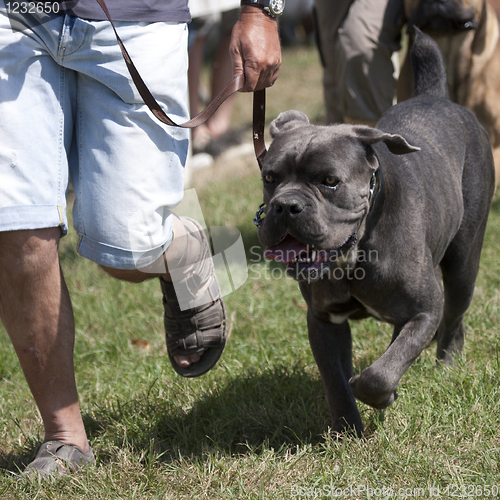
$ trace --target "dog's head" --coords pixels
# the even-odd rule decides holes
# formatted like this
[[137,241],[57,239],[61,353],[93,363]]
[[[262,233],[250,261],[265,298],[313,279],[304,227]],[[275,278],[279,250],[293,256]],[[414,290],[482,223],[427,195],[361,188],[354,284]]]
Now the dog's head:
[[434,0],[405,0],[404,3],[406,16],[411,24],[416,26],[425,32],[444,33],[450,33],[469,30],[476,29],[478,25],[478,21],[484,0],[442,0],[438,1]]
[[305,115],[296,111],[287,111],[272,122],[270,129],[273,141],[263,163],[262,176],[264,190],[265,216],[259,228],[259,239],[266,247],[265,256],[287,264],[287,270],[291,276],[300,279],[318,279],[340,255],[354,245],[360,236],[358,232],[369,210],[375,175],[380,165],[372,147],[375,143],[384,142],[393,154],[404,154],[419,150],[399,135],[386,133],[370,127],[346,125],[312,126]]

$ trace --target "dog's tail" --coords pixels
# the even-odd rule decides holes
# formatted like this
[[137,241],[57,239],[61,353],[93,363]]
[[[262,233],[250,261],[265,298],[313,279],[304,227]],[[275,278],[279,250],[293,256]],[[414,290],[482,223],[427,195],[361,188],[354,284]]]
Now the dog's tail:
[[447,86],[446,71],[440,50],[437,44],[431,37],[414,27],[415,36],[411,52],[411,58],[413,73],[413,96],[426,95],[449,98]]

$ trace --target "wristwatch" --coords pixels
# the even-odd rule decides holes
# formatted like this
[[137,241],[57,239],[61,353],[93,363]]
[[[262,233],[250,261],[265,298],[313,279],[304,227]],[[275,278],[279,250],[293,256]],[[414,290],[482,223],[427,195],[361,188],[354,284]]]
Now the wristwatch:
[[262,9],[270,16],[274,18],[278,17],[283,14],[285,4],[285,0],[241,0],[241,5],[252,5],[258,7]]

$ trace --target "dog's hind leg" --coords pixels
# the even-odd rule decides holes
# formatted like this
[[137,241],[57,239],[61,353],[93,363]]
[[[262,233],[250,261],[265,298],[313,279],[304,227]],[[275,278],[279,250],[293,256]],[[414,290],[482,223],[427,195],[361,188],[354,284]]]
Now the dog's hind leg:
[[347,320],[339,324],[330,323],[316,317],[309,308],[307,318],[308,322],[309,342],[321,376],[333,421],[333,431],[341,434],[352,433],[361,436],[363,431],[363,427],[355,399],[349,386],[349,380],[352,376],[352,344],[350,328]]
[[442,272],[445,299],[443,315],[437,334],[437,358],[439,363],[450,365],[454,363],[454,358],[460,354],[464,343],[465,334],[464,315],[471,303],[473,296],[475,284],[479,268],[480,255],[486,219],[479,229],[473,228],[478,233],[471,239],[466,237],[467,227],[461,229],[450,245],[440,265]]
[[480,258],[488,216],[494,191],[494,165],[488,138],[482,129],[478,129],[472,136],[469,144],[462,175],[464,214],[460,228],[448,247],[440,263],[443,281],[445,302],[443,316],[438,331],[437,359],[440,363],[453,364],[454,358],[460,353],[464,343],[465,329],[463,318],[472,301],[476,279],[479,270]]

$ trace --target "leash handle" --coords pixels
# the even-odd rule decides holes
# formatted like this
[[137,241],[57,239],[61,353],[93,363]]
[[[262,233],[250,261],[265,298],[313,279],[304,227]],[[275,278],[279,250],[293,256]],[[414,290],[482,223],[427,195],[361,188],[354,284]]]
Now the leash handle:
[[[193,128],[202,124],[211,117],[214,113],[225,100],[244,86],[244,74],[239,75],[227,84],[224,88],[205,109],[195,117],[184,123],[177,124],[165,113],[149,90],[136,68],[121,39],[118,34],[106,4],[104,0],[96,0],[103,10],[106,16],[111,24],[124,59],[129,72],[138,91],[145,103],[158,120],[167,125],[184,128]],[[253,123],[253,136],[255,153],[261,170],[262,168],[262,162],[266,152],[264,140],[265,116],[265,89],[254,92]]]
[[265,118],[266,96],[265,89],[254,92],[253,103],[253,138],[255,155],[260,169],[262,171],[263,161],[267,151],[264,140]]

